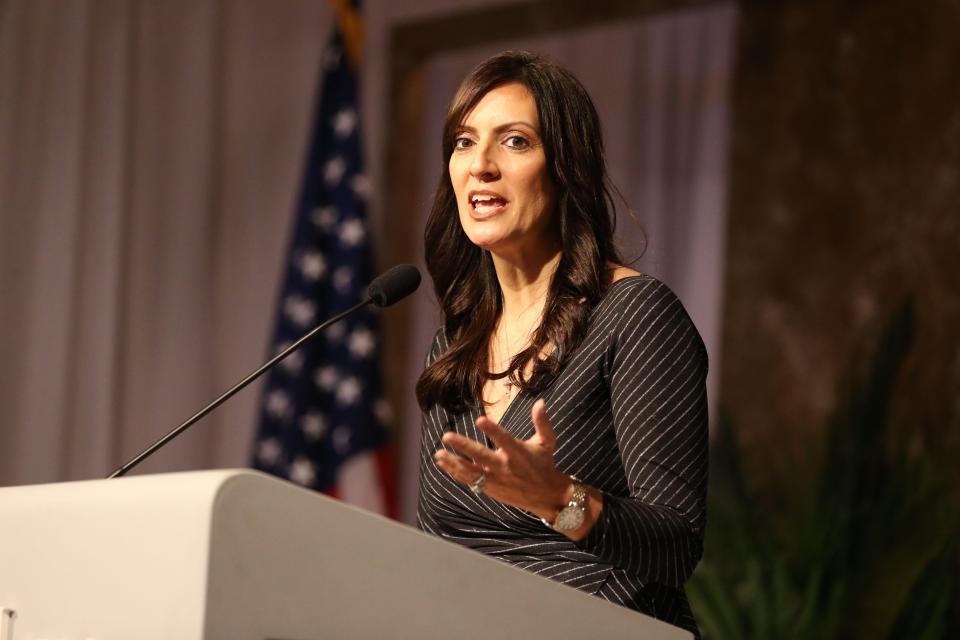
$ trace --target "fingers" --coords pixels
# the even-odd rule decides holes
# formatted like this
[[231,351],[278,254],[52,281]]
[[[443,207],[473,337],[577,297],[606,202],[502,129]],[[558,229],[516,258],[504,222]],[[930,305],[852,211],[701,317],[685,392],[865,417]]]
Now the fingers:
[[484,445],[462,435],[451,432],[443,433],[442,441],[464,455],[468,457],[478,464],[484,466],[492,466],[496,461],[496,453]]
[[542,443],[552,450],[555,445],[556,438],[552,423],[547,415],[545,407],[545,403],[543,399],[538,399],[534,404],[532,408],[532,420],[536,433],[540,438]]
[[[483,443],[454,432],[447,432],[442,435],[442,443],[451,449],[441,448],[434,454],[437,466],[456,481],[503,503],[537,513],[545,513],[554,508],[556,496],[566,491],[570,479],[555,468],[554,453],[556,437],[552,423],[547,414],[543,399],[534,403],[531,412],[535,434],[527,440],[517,440],[495,422],[484,416],[477,418],[476,426],[497,449],[493,449]],[[482,486],[472,486],[481,478],[485,479]]]
[[[532,408],[532,420],[535,431],[542,443],[552,450],[555,445],[556,438],[552,423],[547,415],[544,399],[537,399]],[[514,438],[501,426],[486,416],[480,416],[476,422],[476,426],[500,449],[508,450],[517,446],[518,441]]]
[[479,466],[449,452],[444,450],[440,450],[435,453],[435,459],[437,466],[459,482],[469,485],[477,480],[484,472]]
[[508,450],[515,446],[517,441],[504,429],[498,424],[486,416],[481,416],[476,421],[476,425],[498,448]]

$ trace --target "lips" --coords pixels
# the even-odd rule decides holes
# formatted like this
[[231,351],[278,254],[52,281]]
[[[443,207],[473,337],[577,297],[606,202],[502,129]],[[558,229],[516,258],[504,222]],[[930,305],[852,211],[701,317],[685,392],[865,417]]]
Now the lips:
[[473,218],[480,219],[488,218],[498,214],[504,210],[508,203],[507,199],[497,192],[484,190],[486,191],[471,191],[468,195],[468,199],[470,206],[470,211]]

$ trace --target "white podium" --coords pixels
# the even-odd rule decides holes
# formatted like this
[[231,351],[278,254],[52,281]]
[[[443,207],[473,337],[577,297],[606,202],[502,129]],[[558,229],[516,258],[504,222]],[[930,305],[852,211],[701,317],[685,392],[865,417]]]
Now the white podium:
[[425,639],[633,638],[655,640],[689,639],[690,633],[383,518],[259,473],[248,471],[205,471],[0,489],[0,640],[216,640]]

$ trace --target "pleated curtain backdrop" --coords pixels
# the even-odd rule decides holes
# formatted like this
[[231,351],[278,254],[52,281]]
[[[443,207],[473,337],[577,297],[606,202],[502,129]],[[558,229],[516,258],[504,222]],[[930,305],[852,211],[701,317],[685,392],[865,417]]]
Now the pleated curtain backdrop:
[[[172,2],[105,0],[42,2],[17,0],[0,3],[0,486],[102,476],[178,423],[256,366],[266,353],[292,205],[299,180],[322,46],[333,16],[325,3],[297,0],[276,11],[272,2]],[[247,464],[257,392],[250,388],[143,467],[146,472]]]

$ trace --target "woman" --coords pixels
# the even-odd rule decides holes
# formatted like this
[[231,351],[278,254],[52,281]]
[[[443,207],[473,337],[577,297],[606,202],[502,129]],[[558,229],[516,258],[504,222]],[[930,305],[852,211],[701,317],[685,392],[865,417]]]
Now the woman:
[[682,587],[702,555],[707,467],[706,353],[699,336],[675,295],[662,283],[622,266],[613,242],[614,208],[608,189],[599,120],[591,99],[567,70],[529,53],[506,52],[481,63],[462,83],[446,116],[442,146],[447,169],[441,180],[425,233],[426,258],[443,314],[443,326],[434,341],[416,391],[424,413],[418,522],[422,529],[698,633]]

